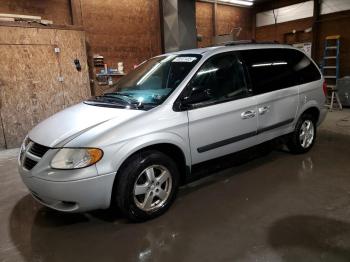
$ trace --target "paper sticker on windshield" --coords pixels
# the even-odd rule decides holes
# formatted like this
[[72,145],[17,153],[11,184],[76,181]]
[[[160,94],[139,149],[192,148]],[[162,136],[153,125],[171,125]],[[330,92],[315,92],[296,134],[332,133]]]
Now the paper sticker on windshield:
[[171,62],[181,62],[190,63],[198,59],[195,57],[178,57],[176,58]]

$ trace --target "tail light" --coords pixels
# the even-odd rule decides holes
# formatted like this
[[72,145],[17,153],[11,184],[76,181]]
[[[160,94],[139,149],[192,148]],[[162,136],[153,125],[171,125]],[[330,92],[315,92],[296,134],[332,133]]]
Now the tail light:
[[328,92],[327,88],[327,84],[325,80],[323,83],[323,91],[325,96],[327,96]]

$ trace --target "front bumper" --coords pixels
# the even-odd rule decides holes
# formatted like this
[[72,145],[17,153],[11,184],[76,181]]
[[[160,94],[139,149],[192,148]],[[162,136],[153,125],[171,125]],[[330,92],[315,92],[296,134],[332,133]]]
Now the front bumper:
[[103,209],[108,208],[110,204],[113,184],[115,174],[100,175],[90,178],[78,180],[62,182],[63,181],[51,181],[24,174],[21,174],[22,181],[28,188],[35,199],[44,205],[56,210],[67,212],[80,212],[98,209]]
[[[95,165],[90,166],[85,168],[69,170],[61,170],[51,169],[50,162],[59,149],[50,149],[44,152],[39,150],[45,146],[40,146],[36,145],[34,152],[33,150],[35,143],[31,142],[25,147],[22,146],[20,155],[18,161],[19,172],[24,183],[28,188],[35,199],[44,205],[57,210],[67,212],[80,212],[98,209],[108,208],[110,205],[115,173],[99,174]],[[25,164],[27,159],[33,160],[32,165]]]

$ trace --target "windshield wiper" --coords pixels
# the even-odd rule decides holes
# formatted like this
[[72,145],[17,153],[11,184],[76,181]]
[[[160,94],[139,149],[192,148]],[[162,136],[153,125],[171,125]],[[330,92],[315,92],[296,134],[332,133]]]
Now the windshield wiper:
[[131,95],[123,93],[117,92],[113,92],[111,93],[107,93],[102,96],[114,98],[119,98],[125,101],[131,105],[137,108],[138,109],[140,109],[144,107],[144,104],[140,101],[132,97]]
[[96,96],[89,100],[91,101],[102,102],[102,103],[115,104],[121,105],[120,103],[125,106],[129,106],[134,108],[139,109],[143,108],[143,104],[139,101],[128,96],[114,93],[110,93],[100,96]]

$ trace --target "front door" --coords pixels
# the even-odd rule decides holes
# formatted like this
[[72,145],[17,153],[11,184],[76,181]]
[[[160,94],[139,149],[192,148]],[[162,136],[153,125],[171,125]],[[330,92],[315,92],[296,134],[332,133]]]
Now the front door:
[[242,67],[242,63],[233,52],[213,56],[206,61],[196,74],[187,87],[191,92],[188,99],[192,103],[188,111],[189,125],[189,136],[192,159],[192,164],[196,164],[208,160],[222,156],[249,147],[254,144],[254,137],[257,131],[257,110],[255,98],[248,91]]

